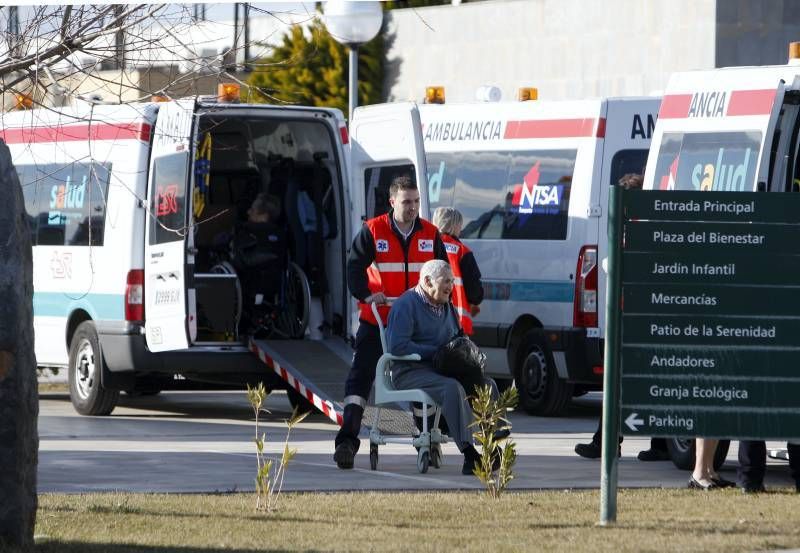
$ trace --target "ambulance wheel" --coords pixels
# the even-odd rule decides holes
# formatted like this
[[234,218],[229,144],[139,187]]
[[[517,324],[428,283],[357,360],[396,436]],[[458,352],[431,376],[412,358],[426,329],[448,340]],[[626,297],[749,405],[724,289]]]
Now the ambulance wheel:
[[[695,463],[695,438],[668,438],[666,441],[668,454],[674,465],[678,468],[684,470],[693,470]],[[730,440],[719,440],[714,458],[714,469],[718,470],[725,462],[730,445]]]
[[310,287],[308,279],[301,267],[292,261],[288,268],[281,311],[278,317],[278,327],[281,332],[290,338],[297,339],[303,339],[308,325],[311,299]]
[[564,411],[572,398],[572,385],[558,376],[553,357],[540,332],[534,330],[524,334],[517,356],[515,375],[515,382],[519,391],[520,405],[528,414],[539,416],[556,416]]
[[292,387],[287,387],[287,396],[291,406],[299,415],[307,412],[313,412],[315,409],[314,405],[310,402]]
[[375,444],[370,444],[370,452],[369,456],[370,462],[370,467],[372,471],[377,470],[379,457],[378,452],[378,446]]
[[423,474],[427,473],[430,463],[430,454],[427,449],[423,449],[418,453],[417,466],[419,472]]
[[79,414],[91,416],[101,416],[110,414],[115,407],[119,397],[119,391],[106,389],[102,387],[101,377],[104,366],[98,338],[94,325],[87,320],[78,326],[71,340],[69,352],[68,382],[71,401],[75,409]]

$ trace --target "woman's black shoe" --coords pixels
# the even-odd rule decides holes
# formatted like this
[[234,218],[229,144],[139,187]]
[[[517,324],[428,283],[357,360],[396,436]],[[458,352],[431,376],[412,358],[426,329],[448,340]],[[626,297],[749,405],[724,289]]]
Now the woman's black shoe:
[[711,478],[711,480],[717,487],[722,488],[736,487],[735,482],[719,477],[717,478]]
[[720,487],[716,483],[712,481],[712,483],[708,485],[704,485],[696,480],[693,476],[691,476],[688,483],[688,488],[691,489],[707,490],[717,489]]

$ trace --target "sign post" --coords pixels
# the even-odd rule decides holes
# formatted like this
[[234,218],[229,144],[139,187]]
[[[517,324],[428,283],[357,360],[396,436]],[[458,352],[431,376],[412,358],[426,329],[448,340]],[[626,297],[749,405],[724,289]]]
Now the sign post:
[[609,242],[603,451],[601,486],[601,525],[614,522],[616,515],[616,444],[618,427],[625,435],[700,437],[736,439],[797,439],[800,426],[800,372],[796,368],[800,347],[800,195],[731,192],[629,191],[612,187],[609,211]]

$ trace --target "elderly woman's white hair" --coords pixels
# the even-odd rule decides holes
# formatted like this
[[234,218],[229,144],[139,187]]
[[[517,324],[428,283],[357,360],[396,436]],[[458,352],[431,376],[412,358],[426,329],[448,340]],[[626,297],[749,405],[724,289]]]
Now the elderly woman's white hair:
[[424,282],[426,277],[430,279],[432,282],[443,277],[452,275],[452,270],[448,262],[438,259],[430,260],[424,263],[420,270],[420,276],[419,278],[420,282]]
[[460,228],[463,223],[463,216],[458,210],[452,207],[440,206],[434,212],[432,219],[432,223],[438,228],[440,232],[456,236],[457,234],[456,230]]

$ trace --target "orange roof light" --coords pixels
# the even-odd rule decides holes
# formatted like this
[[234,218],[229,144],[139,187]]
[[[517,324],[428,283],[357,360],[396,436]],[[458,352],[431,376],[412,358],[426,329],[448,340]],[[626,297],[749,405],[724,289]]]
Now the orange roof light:
[[445,90],[443,86],[427,86],[425,94],[425,103],[430,104],[445,104]]
[[522,87],[518,89],[518,101],[532,101],[538,99],[538,89],[534,87]]
[[795,60],[800,59],[800,42],[791,42],[789,45],[789,52],[788,54],[789,60]]
[[170,97],[163,95],[152,95],[151,97],[151,101],[154,102],[166,102],[170,101]]
[[238,102],[240,98],[240,85],[236,83],[220,83],[218,86],[218,101],[223,102]]
[[15,94],[15,109],[23,110],[26,109],[32,109],[34,104],[32,97],[26,94],[20,93]]

